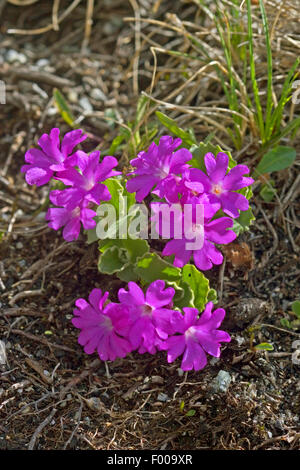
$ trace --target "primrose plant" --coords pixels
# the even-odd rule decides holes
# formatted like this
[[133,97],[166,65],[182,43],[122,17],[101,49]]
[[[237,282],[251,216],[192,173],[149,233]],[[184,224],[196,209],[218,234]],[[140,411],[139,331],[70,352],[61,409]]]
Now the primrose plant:
[[248,166],[236,164],[231,155],[212,145],[203,143],[185,148],[181,139],[163,136],[131,160],[132,171],[125,175],[115,169],[119,163],[114,156],[104,156],[101,160],[99,150],[89,154],[75,147],[87,138],[80,129],[65,134],[61,140],[59,128],[53,128],[49,134],[43,134],[38,143],[40,149],[29,149],[25,155],[26,164],[21,168],[29,185],[41,186],[50,182],[55,189],[50,191],[49,198],[53,206],[45,214],[49,227],[58,230],[62,228],[62,237],[69,242],[78,239],[82,225],[88,243],[98,243],[100,253],[98,267],[100,272],[118,277],[128,286],[118,289],[118,302],[109,301],[109,293],[96,288],[92,289],[88,301],[81,298],[76,300],[72,324],[81,331],[77,340],[87,354],[97,352],[101,360],[113,361],[119,357],[123,358],[132,351],[154,354],[158,351],[166,351],[169,364],[182,355],[181,368],[186,371],[203,369],[207,363],[207,355],[220,356],[221,343],[230,341],[230,335],[219,328],[225,316],[224,308],[214,308],[216,293],[203,273],[223,261],[221,245],[230,243],[243,231],[247,229],[254,218],[249,203],[253,179],[248,176]]

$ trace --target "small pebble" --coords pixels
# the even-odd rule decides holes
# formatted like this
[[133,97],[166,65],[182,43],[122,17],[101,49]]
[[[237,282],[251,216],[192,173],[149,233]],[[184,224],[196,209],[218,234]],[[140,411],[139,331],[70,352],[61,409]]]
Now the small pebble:
[[164,383],[164,379],[162,377],[158,376],[152,376],[151,379],[152,383],[158,384],[162,384]]
[[163,402],[165,402],[169,400],[169,398],[167,394],[163,393],[159,393],[157,397],[157,400]]
[[85,401],[89,408],[93,410],[94,411],[100,411],[103,409],[103,405],[101,401],[98,397],[90,397],[89,399],[85,400]]
[[213,357],[210,361],[210,365],[214,366],[215,365],[219,362],[220,358],[217,357]]
[[211,384],[210,391],[213,393],[218,393],[222,392],[223,393],[227,392],[228,389],[231,382],[231,377],[229,373],[223,370],[220,370],[218,374],[213,380]]
[[72,103],[77,103],[78,101],[78,93],[76,91],[72,90],[70,90],[67,96],[68,97],[68,101],[70,101]]
[[245,338],[241,336],[238,336],[238,334],[235,338],[238,344],[238,346],[240,346],[245,343]]
[[6,55],[6,59],[8,63],[11,63],[18,62],[22,64],[25,64],[27,61],[27,57],[22,53],[20,53],[12,49],[9,49]]
[[27,414],[31,411],[31,407],[30,406],[26,406],[22,411],[21,413],[23,414]]
[[49,107],[46,113],[49,116],[53,116],[57,114],[58,114],[57,108],[53,107]]
[[16,245],[16,248],[19,249],[23,249],[23,245],[24,246],[22,242],[18,242]]
[[36,67],[37,66],[41,68],[46,67],[48,64],[49,66],[50,61],[49,60],[45,58],[43,58],[39,59],[36,63]]
[[90,102],[88,98],[87,97],[83,97],[79,99],[79,104],[83,109],[86,112],[91,112],[93,111],[93,107]]
[[93,99],[100,101],[106,101],[107,99],[106,95],[103,93],[101,89],[97,88],[93,88],[90,94]]

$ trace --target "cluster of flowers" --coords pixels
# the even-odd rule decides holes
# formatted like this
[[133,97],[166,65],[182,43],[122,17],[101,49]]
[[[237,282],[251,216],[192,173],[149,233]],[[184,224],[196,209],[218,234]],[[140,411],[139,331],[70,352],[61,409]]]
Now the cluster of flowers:
[[[135,176],[127,182],[127,191],[136,193],[136,199],[139,203],[151,192],[165,201],[161,203],[152,203],[152,208],[158,212],[160,204],[179,204],[183,210],[176,214],[175,224],[184,227],[184,206],[189,203],[192,207],[201,204],[204,208],[204,242],[201,249],[191,250],[186,249],[186,244],[191,241],[184,237],[172,240],[167,243],[162,253],[163,256],[175,255],[174,266],[183,267],[193,257],[195,265],[201,270],[207,270],[222,263],[223,257],[220,251],[216,248],[215,244],[228,244],[237,237],[233,230],[227,230],[233,227],[233,219],[239,217],[239,211],[246,211],[249,207],[249,203],[246,197],[236,191],[248,186],[255,182],[252,178],[242,176],[249,173],[249,168],[244,165],[237,165],[228,172],[229,158],[227,154],[220,152],[215,156],[211,153],[207,153],[204,158],[207,175],[199,169],[193,168],[187,163],[193,158],[192,154],[185,148],[176,149],[182,144],[181,139],[173,139],[167,135],[160,139],[158,146],[153,141],[147,152],[142,152],[129,163],[136,168],[131,174]],[[193,223],[191,228],[196,239],[197,232],[203,229],[197,224],[196,211],[192,211]],[[220,209],[230,217],[213,218]],[[158,232],[162,235],[163,220],[157,227]]]
[[159,279],[150,284],[145,294],[135,282],[128,282],[128,291],[122,288],[118,292],[119,303],[108,302],[108,292],[102,293],[101,289],[93,289],[89,296],[89,303],[82,298],[77,299],[72,322],[75,327],[81,329],[78,340],[88,355],[97,351],[101,360],[114,360],[118,357],[124,357],[133,350],[143,353],[147,352],[153,354],[157,351],[167,351],[167,359],[170,364],[183,354],[181,366],[182,370],[199,370],[205,367],[207,360],[206,353],[216,357],[220,357],[220,342],[230,342],[230,337],[228,333],[218,329],[225,316],[225,311],[221,308],[212,311],[213,303],[209,302],[201,316],[196,308],[183,308],[184,315],[177,310],[172,309],[172,302],[175,291],[172,287],[165,288],[165,282]]
[[[187,240],[184,236],[180,239],[169,240],[163,251],[163,256],[175,255],[174,266],[183,267],[193,257],[195,264],[200,270],[208,270],[215,264],[221,264],[223,259],[221,252],[216,248],[214,244],[228,244],[236,238],[236,234],[232,231],[233,219],[239,216],[239,212],[249,209],[249,201],[237,191],[253,183],[253,179],[242,175],[249,173],[248,167],[244,165],[237,165],[228,172],[229,157],[224,153],[218,153],[216,159],[212,153],[206,154],[204,158],[207,174],[200,170],[192,167],[186,162],[192,160],[192,154],[185,148],[176,149],[182,144],[181,139],[163,136],[157,146],[153,141],[147,152],[141,152],[130,163],[136,170],[128,174],[134,177],[127,181],[127,191],[136,193],[136,202],[141,202],[151,192],[169,204],[179,204],[183,209],[185,204],[197,205],[201,204],[204,208],[204,242],[201,249],[191,250],[186,249]],[[50,227],[56,230],[64,226],[63,234],[64,240],[71,241],[78,238],[81,224],[88,231],[96,226],[94,206],[111,198],[109,191],[103,182],[108,178],[121,173],[113,170],[119,163],[113,156],[105,156],[100,164],[100,151],[94,151],[89,155],[80,150],[73,152],[76,145],[86,139],[81,130],[75,130],[66,134],[60,143],[58,128],[53,128],[49,134],[43,134],[38,143],[42,150],[30,149],[25,154],[26,165],[22,166],[21,171],[26,173],[27,184],[40,186],[48,183],[52,177],[69,187],[62,190],[54,190],[49,193],[50,201],[57,207],[49,209],[46,215]],[[184,210],[177,214],[176,224],[184,226]],[[197,231],[203,228],[197,226],[197,220],[193,222],[191,229],[196,238]],[[215,214],[221,209],[230,217],[214,218]],[[153,210],[159,210],[160,203],[152,203]],[[157,228],[161,235],[161,225]]]
[[96,225],[94,218],[96,214],[92,207],[100,202],[109,200],[111,196],[107,188],[103,183],[107,178],[121,174],[111,169],[117,166],[118,162],[113,156],[105,156],[100,164],[100,151],[94,151],[89,155],[80,150],[73,152],[76,145],[85,140],[87,136],[82,134],[82,130],[74,130],[65,134],[60,144],[59,135],[61,131],[57,128],[53,128],[49,134],[43,134],[38,143],[42,150],[31,148],[25,153],[25,160],[28,164],[22,166],[21,171],[26,173],[25,177],[28,184],[40,186],[46,184],[53,178],[62,182],[70,188],[62,190],[54,190],[49,193],[50,202],[59,207],[49,209],[46,215],[46,220],[50,220],[49,227],[57,230],[64,226],[63,234],[64,240],[71,241],[78,238],[80,232],[81,222],[85,230],[93,229]]
[[[218,329],[226,313],[222,308],[212,311],[213,303],[209,302],[201,315],[196,308],[183,307],[183,313],[173,308],[174,288],[165,288],[164,280],[158,280],[150,284],[145,294],[135,282],[128,282],[128,291],[120,289],[118,293],[119,303],[108,302],[108,292],[102,293],[100,289],[93,289],[89,297],[89,303],[81,298],[77,300],[72,324],[81,330],[78,340],[88,355],[96,350],[102,360],[114,360],[136,350],[140,353],[153,353],[163,350],[167,351],[169,364],[183,354],[181,366],[183,370],[201,370],[207,363],[206,353],[216,357],[220,356],[220,342],[230,342],[229,334]],[[186,249],[187,238],[177,239],[171,236],[163,251],[164,256],[175,255],[174,265],[182,267],[193,257],[196,266],[201,270],[208,270],[215,264],[221,264],[223,257],[214,244],[228,244],[237,237],[233,230],[233,219],[239,216],[239,211],[246,211],[249,206],[248,200],[237,191],[253,183],[253,179],[243,176],[250,172],[246,165],[237,165],[228,172],[229,156],[220,152],[215,156],[209,152],[204,158],[206,173],[189,165],[192,155],[186,148],[177,149],[183,141],[167,136],[160,138],[159,144],[152,143],[147,152],[141,152],[131,163],[135,170],[128,175],[127,191],[136,193],[136,202],[142,202],[151,192],[165,202],[152,203],[159,209],[160,203],[179,204],[182,209],[177,217],[176,223],[184,227],[184,205],[189,204],[195,207],[200,204],[204,207],[204,242],[201,249],[190,250]],[[69,131],[60,142],[58,127],[39,138],[38,143],[41,149],[29,149],[25,156],[26,165],[21,168],[28,184],[40,186],[48,183],[53,178],[65,184],[66,189],[50,191],[50,201],[57,207],[48,209],[46,216],[50,227],[57,230],[63,226],[63,238],[68,241],[78,238],[81,225],[88,231],[96,226],[94,206],[110,199],[111,195],[103,182],[107,179],[121,173],[113,170],[118,162],[113,156],[105,156],[100,164],[100,151],[94,151],[89,155],[80,150],[74,151],[75,147],[87,137],[79,130]],[[197,237],[197,220],[192,219],[192,231]],[[214,217],[220,209],[228,216]]]

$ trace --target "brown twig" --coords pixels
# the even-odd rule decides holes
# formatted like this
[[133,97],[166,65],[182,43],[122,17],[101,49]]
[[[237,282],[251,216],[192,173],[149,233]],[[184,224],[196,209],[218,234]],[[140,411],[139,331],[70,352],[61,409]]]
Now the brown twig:
[[33,82],[44,83],[54,87],[71,87],[75,85],[70,79],[60,77],[51,73],[39,71],[28,68],[3,67],[2,67],[0,70],[0,76],[4,77],[11,76],[17,79],[21,79]]
[[79,354],[78,351],[77,351],[66,346],[48,342],[45,338],[40,338],[30,333],[17,329],[13,329],[10,331],[14,334],[18,334],[28,338],[28,339],[39,342],[49,347],[49,349],[53,348],[58,349],[77,354]]
[[[28,30],[18,29],[9,29],[6,31],[8,35],[9,34],[31,35],[35,35],[42,34],[53,29],[53,25],[52,23],[42,28]],[[81,0],[74,0],[71,5],[67,8],[57,20],[57,24],[61,23],[81,2]]]
[[81,52],[86,52],[89,42],[91,34],[93,21],[94,1],[95,0],[88,0],[87,5],[86,12],[85,27],[84,38],[82,43]]
[[42,431],[52,420],[57,411],[57,409],[53,408],[53,409],[49,415],[37,428],[31,438],[28,446],[28,450],[33,450],[38,436]]

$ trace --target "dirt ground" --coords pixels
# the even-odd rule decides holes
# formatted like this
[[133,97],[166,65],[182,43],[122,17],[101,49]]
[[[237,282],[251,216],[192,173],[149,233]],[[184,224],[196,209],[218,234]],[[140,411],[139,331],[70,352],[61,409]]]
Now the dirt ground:
[[[256,219],[249,232],[239,237],[238,244],[225,249],[226,263],[206,273],[219,294],[219,305],[226,309],[227,317],[223,326],[232,336],[232,342],[223,346],[221,359],[211,358],[207,367],[199,372],[181,373],[179,360],[168,366],[164,353],[139,355],[135,353],[105,366],[95,355],[87,356],[77,342],[77,331],[71,323],[74,301],[80,297],[86,298],[94,286],[110,291],[112,300],[123,283],[116,278],[99,274],[97,270],[97,247],[93,244],[87,247],[83,233],[77,242],[66,243],[60,233],[49,229],[44,219],[47,188],[28,187],[20,171],[26,149],[35,145],[39,136],[53,127],[60,127],[64,133],[70,130],[54,106],[53,89],[58,88],[65,96],[74,115],[89,134],[89,143],[81,146],[86,150],[108,148],[120,127],[134,118],[138,94],[144,90],[160,101],[184,82],[186,73],[199,65],[167,54],[158,56],[155,84],[153,89],[153,56],[149,47],[168,47],[186,52],[190,46],[180,28],[195,30],[197,21],[210,31],[207,41],[216,41],[210,23],[201,23],[197,3],[189,0],[176,2],[165,0],[95,1],[91,37],[85,29],[86,7],[91,2],[81,1],[60,21],[58,30],[49,29],[39,34],[19,34],[10,30],[43,28],[52,23],[52,2],[43,1],[26,7],[16,6],[0,0],[0,77],[6,84],[6,104],[0,104],[0,337],[7,358],[0,365],[0,449],[98,449],[125,450],[148,449],[226,449],[239,450],[300,449],[300,366],[292,362],[293,342],[300,338],[300,332],[282,326],[281,319],[291,320],[291,303],[299,297],[299,212],[299,158],[294,166],[274,175],[278,198],[270,203],[263,202],[256,189],[251,203]],[[294,0],[289,19],[285,10],[274,34],[275,62],[278,88],[300,48],[299,24]],[[182,91],[184,106],[199,106],[213,99],[221,107],[226,105],[219,85],[207,76],[206,88],[197,94],[195,88]],[[213,130],[206,119],[172,110],[171,114],[183,126],[192,125],[200,142]],[[242,149],[234,156],[251,167],[255,166],[257,143],[246,136]],[[225,392],[214,385],[219,371],[226,371],[232,380]],[[287,29],[298,32],[298,39],[292,48],[279,40]],[[254,351],[251,344],[272,343],[274,351]],[[60,14],[76,2],[60,1]],[[217,143],[223,142],[226,149],[231,143],[217,133]],[[292,144],[300,151],[300,140],[298,136]],[[271,2],[270,17],[272,22],[276,14]],[[152,23],[135,21],[139,17],[151,19]],[[261,66],[263,71],[265,56],[261,47]],[[170,22],[170,29],[162,25],[164,21]]]

